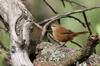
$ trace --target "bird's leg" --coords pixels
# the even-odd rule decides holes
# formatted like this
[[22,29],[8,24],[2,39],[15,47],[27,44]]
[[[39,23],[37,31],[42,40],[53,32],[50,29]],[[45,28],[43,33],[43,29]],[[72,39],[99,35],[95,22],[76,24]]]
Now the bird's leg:
[[76,42],[73,41],[69,41],[74,44],[75,44],[81,48],[83,47]]
[[47,33],[47,36],[49,40],[53,40],[54,41],[58,44],[61,45],[59,41],[54,38],[50,33]]
[[67,43],[65,42],[61,44],[60,43],[60,47],[67,47],[65,44]]

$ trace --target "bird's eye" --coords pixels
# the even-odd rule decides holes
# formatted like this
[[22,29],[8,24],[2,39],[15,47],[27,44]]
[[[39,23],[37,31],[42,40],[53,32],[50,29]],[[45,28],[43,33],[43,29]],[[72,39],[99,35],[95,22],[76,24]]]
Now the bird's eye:
[[52,27],[57,27],[59,25],[55,24],[52,24],[51,28]]
[[52,27],[56,27],[56,25],[52,25]]

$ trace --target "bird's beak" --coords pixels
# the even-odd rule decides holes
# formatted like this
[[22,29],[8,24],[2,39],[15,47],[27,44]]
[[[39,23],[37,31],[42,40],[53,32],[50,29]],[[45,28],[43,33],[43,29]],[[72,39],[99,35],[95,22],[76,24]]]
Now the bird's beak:
[[51,26],[52,29],[55,27]]

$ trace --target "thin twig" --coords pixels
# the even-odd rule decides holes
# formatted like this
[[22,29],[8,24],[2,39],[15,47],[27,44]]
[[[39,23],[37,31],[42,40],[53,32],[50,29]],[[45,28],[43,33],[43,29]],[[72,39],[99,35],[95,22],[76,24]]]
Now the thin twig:
[[61,0],[62,3],[65,9],[65,5],[64,0]]
[[78,43],[74,41],[69,41],[72,43],[80,47],[81,49],[82,47],[82,46],[78,44]]
[[37,23],[33,21],[33,24],[40,29],[43,30],[42,26],[41,26]]
[[0,29],[2,29],[7,32],[9,31],[9,25],[5,22],[1,16],[0,14],[0,19],[4,25],[5,27],[6,28],[0,27]]
[[85,12],[82,12],[82,13],[84,17],[84,19],[86,23],[86,25],[89,31],[90,35],[92,34],[92,33],[88,20]]
[[43,0],[50,9],[56,14],[58,14],[52,7],[52,6],[48,4],[49,3],[45,1],[47,0]]
[[[38,23],[37,24],[35,20],[29,11],[27,11],[29,14],[30,18],[32,21],[33,25],[34,25],[40,29],[43,30],[42,25],[41,27]],[[22,10],[22,13],[23,11],[22,16],[23,14],[24,13],[25,14],[26,14],[23,9],[21,9],[23,7],[19,8]]]
[[84,8],[88,8],[87,7],[74,1],[72,0],[64,0],[66,1],[77,5]]
[[79,18],[72,16],[67,16],[76,20],[84,26],[82,27],[86,27],[84,23],[85,22],[82,22]]

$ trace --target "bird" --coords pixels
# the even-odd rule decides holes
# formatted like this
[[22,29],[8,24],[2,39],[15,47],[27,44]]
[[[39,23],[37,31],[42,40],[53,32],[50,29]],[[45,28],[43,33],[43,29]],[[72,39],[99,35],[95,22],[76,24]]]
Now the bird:
[[66,42],[67,44],[67,42],[72,40],[77,36],[88,33],[88,31],[87,31],[73,32],[73,31],[69,29],[64,27],[57,24],[53,24],[51,25],[52,33],[53,37],[59,41],[62,42]]

